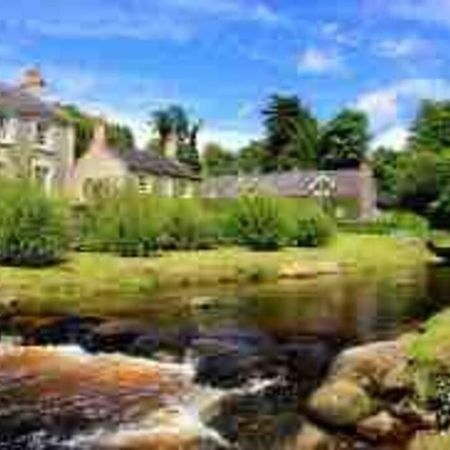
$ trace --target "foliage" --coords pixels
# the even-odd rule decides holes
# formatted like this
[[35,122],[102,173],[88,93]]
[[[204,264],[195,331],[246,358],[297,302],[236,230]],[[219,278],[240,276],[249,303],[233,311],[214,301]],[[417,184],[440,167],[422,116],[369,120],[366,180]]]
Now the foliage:
[[240,172],[252,174],[261,172],[264,164],[265,154],[266,156],[265,143],[258,141],[251,141],[248,145],[244,147],[239,151],[238,158],[238,166]]
[[450,224],[450,184],[444,188],[440,194],[438,199],[431,209],[431,214],[432,220],[434,225],[440,228],[448,228]]
[[235,155],[218,144],[214,143],[210,143],[206,145],[203,154],[203,165],[206,175],[212,177],[226,175],[234,175],[238,173],[236,159]]
[[359,166],[367,154],[370,137],[369,132],[369,122],[366,114],[355,110],[346,109],[339,113],[336,117],[326,124],[321,134],[320,151],[320,164],[323,168],[330,169],[354,168]]
[[440,189],[440,159],[438,155],[430,152],[421,152],[419,153],[412,153],[408,155],[402,160],[397,176],[397,182],[398,190],[397,195],[399,206],[409,209],[420,214],[427,214],[430,204],[434,202],[438,198]]
[[291,237],[293,244],[299,247],[318,247],[327,243],[335,233],[335,226],[331,218],[317,205],[312,202],[308,203],[305,202],[300,208],[296,208],[292,213],[291,216],[293,220],[291,232]]
[[50,265],[59,261],[64,257],[69,245],[68,233],[67,210],[63,202],[47,196],[35,185],[22,181],[11,181],[2,180],[0,190],[0,263],[17,266],[43,266]]
[[396,205],[397,201],[398,185],[397,187],[398,174],[398,170],[399,163],[402,157],[399,152],[383,147],[377,149],[372,156],[372,165],[377,185],[378,202],[381,207],[392,207]]
[[157,199],[141,195],[130,187],[114,194],[96,199],[81,218],[80,233],[80,245],[83,250],[116,253],[122,256],[149,256],[158,249],[158,240],[162,230],[162,208]]
[[176,140],[177,148],[177,152],[176,156],[179,161],[185,164],[195,172],[200,172],[200,161],[198,147],[198,135],[203,123],[198,120],[190,118],[188,113],[181,105],[172,105],[166,108],[154,111],[152,114],[151,124],[158,137],[158,144],[156,147],[164,154],[166,150],[169,139],[173,136]]
[[[75,106],[72,105],[60,106],[60,113],[65,121],[73,125],[75,129],[75,155],[77,159],[83,156],[88,149],[94,134],[94,130],[97,118],[87,115]],[[133,134],[129,127],[112,123],[106,122],[106,132],[108,144],[120,151],[126,151],[134,148],[135,144]]]
[[400,211],[390,211],[380,215],[371,221],[363,222],[341,223],[340,228],[345,231],[355,233],[379,235],[393,236],[398,235],[403,235],[412,237],[427,238],[430,231],[429,225],[426,219],[413,213]]
[[171,199],[166,206],[164,217],[162,221],[162,228],[159,240],[160,248],[172,250],[192,250],[207,249],[213,247],[216,243],[217,239],[215,227],[211,214],[203,208],[199,201],[195,199]]
[[266,149],[266,156],[263,167],[264,171],[269,172],[280,170],[288,170],[301,167],[315,167],[317,163],[317,150],[319,134],[317,121],[308,109],[300,101],[297,96],[289,97],[277,95],[271,97],[267,107],[263,112],[267,138]]
[[244,195],[238,199],[230,209],[225,232],[237,244],[242,245],[254,250],[276,250],[282,247],[286,242],[289,231],[288,224],[281,200],[274,197],[265,197],[257,195]]
[[438,153],[445,149],[450,149],[450,101],[446,100],[440,101],[426,100],[422,102],[416,118],[412,126],[410,145],[413,150],[423,150]]

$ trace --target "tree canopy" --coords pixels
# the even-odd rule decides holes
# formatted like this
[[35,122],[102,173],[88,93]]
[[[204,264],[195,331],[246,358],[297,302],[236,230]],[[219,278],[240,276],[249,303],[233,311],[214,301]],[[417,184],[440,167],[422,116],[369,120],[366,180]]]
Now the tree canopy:
[[365,113],[355,110],[345,109],[323,127],[320,143],[320,167],[327,169],[332,169],[353,168],[358,167],[365,158],[368,151],[370,138],[369,131],[369,122]]
[[203,153],[203,159],[202,157],[204,171],[207,176],[212,176],[233,175],[238,173],[237,159],[235,154],[216,143],[210,143],[205,146]]
[[439,152],[445,149],[450,149],[450,100],[440,101],[424,100],[421,104],[416,118],[411,128],[411,134],[410,145],[413,150],[421,150],[435,152]]

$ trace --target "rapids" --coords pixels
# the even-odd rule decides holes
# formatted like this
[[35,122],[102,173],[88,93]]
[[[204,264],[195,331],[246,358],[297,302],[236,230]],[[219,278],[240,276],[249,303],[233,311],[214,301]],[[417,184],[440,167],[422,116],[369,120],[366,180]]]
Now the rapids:
[[193,381],[194,371],[189,364],[169,364],[118,355],[90,355],[75,347],[23,347],[6,344],[0,344],[0,450],[48,450],[52,449],[99,450],[194,449],[202,442],[202,448],[217,448],[226,444],[218,434],[203,423],[223,397],[220,391],[197,386]]

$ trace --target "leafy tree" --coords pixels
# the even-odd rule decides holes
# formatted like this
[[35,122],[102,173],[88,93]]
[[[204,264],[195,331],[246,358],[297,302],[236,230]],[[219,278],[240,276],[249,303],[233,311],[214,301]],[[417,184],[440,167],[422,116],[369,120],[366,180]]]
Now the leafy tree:
[[387,207],[396,205],[397,200],[399,163],[403,155],[391,149],[382,147],[374,152],[372,156],[372,164],[377,185],[379,205]]
[[410,144],[411,148],[415,150],[422,150],[434,152],[439,152],[445,149],[450,149],[450,100],[440,101],[424,100],[421,105],[417,116],[412,126]]
[[203,159],[203,165],[206,175],[211,176],[233,175],[238,173],[236,156],[231,152],[225,149],[220,145],[216,143],[210,143],[204,148]]
[[123,125],[107,123],[106,126],[106,134],[108,145],[117,150],[121,152],[125,152],[134,149],[135,145],[134,138],[133,134],[129,127]]
[[202,125],[201,121],[191,119],[186,111],[182,106],[176,105],[172,105],[165,109],[155,111],[152,115],[152,125],[158,136],[158,142],[157,146],[151,145],[163,154],[168,142],[170,136],[175,136],[177,144],[177,159],[188,166],[195,172],[200,171],[200,159],[198,149],[198,135]]
[[264,160],[266,155],[266,151],[264,143],[257,141],[253,141],[245,147],[240,150],[238,154],[238,167],[240,172],[247,173],[258,173],[263,171],[264,164]]
[[370,137],[369,132],[369,124],[368,119],[365,113],[354,110],[347,109],[339,113],[336,117],[326,124],[322,132],[320,147],[320,166],[327,169],[337,169],[358,167],[367,154]]
[[305,106],[300,102],[299,98],[295,96],[289,97],[274,95],[271,98],[267,107],[263,112],[267,137],[266,156],[264,163],[264,169],[268,172],[280,170],[288,170],[298,167],[315,167],[317,163],[318,125],[316,120]]
[[173,123],[172,118],[168,110],[161,109],[153,112],[150,124],[158,137],[158,144],[157,148],[163,153],[164,153],[169,139],[173,132]]

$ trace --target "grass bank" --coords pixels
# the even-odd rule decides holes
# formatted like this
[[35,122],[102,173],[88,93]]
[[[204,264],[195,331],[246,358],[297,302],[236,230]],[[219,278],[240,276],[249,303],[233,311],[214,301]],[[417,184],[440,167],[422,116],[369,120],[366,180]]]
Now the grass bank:
[[33,312],[89,311],[97,304],[99,310],[113,309],[125,302],[148,302],[161,289],[236,283],[277,281],[281,270],[293,265],[306,277],[316,276],[326,268],[338,266],[342,271],[370,272],[400,270],[424,263],[430,256],[424,247],[418,241],[404,240],[381,236],[369,236],[349,234],[340,234],[328,247],[309,249],[287,249],[277,252],[253,252],[238,247],[196,252],[166,252],[154,258],[122,258],[106,254],[78,253],[71,254],[65,262],[58,266],[42,269],[0,268],[0,302],[16,299]]

